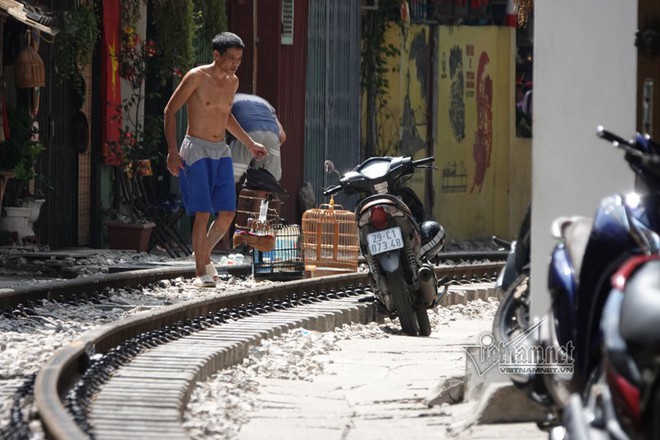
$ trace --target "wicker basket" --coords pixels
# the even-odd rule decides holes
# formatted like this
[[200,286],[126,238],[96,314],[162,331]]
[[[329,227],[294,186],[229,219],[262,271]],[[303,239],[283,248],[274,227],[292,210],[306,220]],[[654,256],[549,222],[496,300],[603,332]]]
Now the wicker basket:
[[335,205],[332,199],[329,204],[323,204],[317,209],[310,209],[304,212],[302,218],[303,240],[303,257],[306,271],[310,272],[312,276],[345,271],[357,271],[359,248],[357,227],[354,212],[343,210],[341,205]]

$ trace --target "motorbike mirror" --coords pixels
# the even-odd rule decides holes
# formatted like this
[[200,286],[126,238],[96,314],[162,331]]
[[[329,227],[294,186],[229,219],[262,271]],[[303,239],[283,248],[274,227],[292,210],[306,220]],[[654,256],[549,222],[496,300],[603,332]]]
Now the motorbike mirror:
[[330,160],[325,160],[324,165],[324,170],[326,174],[332,174],[336,171],[334,163]]

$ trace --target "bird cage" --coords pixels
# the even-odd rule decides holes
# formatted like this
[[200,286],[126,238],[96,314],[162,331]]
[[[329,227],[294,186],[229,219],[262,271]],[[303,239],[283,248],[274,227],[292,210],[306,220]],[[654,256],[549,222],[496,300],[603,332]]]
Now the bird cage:
[[252,269],[255,280],[267,279],[277,281],[283,281],[303,278],[304,274],[304,266],[300,248],[301,234],[299,225],[284,225],[280,224],[273,227],[275,238],[274,249],[264,252],[256,248],[253,251],[253,262]]
[[321,205],[318,209],[310,209],[304,212],[302,218],[303,240],[303,257],[306,271],[311,273],[311,276],[320,275],[357,270],[359,250],[357,226],[355,219],[355,214],[351,211],[343,210],[341,205],[335,205],[332,198],[330,203]]
[[240,191],[238,199],[235,221],[235,229],[240,230],[248,230],[251,218],[255,219],[259,218],[261,204],[264,200],[268,202],[267,211],[267,219],[272,225],[281,223],[280,213],[283,202],[276,194],[268,191],[258,190],[253,190],[245,188]]
[[234,248],[244,243],[253,248],[265,252],[272,250],[275,245],[275,234],[272,227],[282,223],[279,213],[283,203],[274,193],[261,190],[251,190],[244,187],[239,194],[234,232],[232,240]]

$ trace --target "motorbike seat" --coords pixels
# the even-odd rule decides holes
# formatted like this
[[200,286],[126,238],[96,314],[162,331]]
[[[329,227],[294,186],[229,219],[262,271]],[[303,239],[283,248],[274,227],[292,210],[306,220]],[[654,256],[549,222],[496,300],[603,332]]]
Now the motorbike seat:
[[574,216],[572,217],[562,217],[555,220],[552,225],[552,235],[556,238],[564,241],[569,256],[572,262],[576,274],[580,273],[581,266],[587,244],[593,224],[593,219],[589,217]]
[[660,326],[658,326],[658,316],[660,316],[660,261],[656,260],[645,264],[635,272],[631,279],[627,282],[621,307],[620,328],[622,337],[628,342],[643,344],[651,343],[656,344],[660,341]]

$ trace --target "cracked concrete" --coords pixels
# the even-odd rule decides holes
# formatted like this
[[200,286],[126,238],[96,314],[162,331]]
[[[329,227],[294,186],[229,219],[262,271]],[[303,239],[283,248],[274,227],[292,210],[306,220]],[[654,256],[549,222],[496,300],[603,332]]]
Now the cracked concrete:
[[[261,407],[241,428],[238,438],[245,440],[260,439],[267,433],[269,439],[355,440],[404,438],[408,440],[453,438],[462,439],[546,439],[548,434],[538,429],[530,416],[530,407],[521,392],[505,382],[489,388],[476,400],[464,401],[466,364],[465,347],[475,345],[479,335],[490,331],[491,320],[459,319],[437,327],[429,338],[395,335],[382,339],[340,341],[341,350],[315,357],[324,364],[324,373],[306,381],[258,379]],[[518,416],[502,418],[504,413]]]

